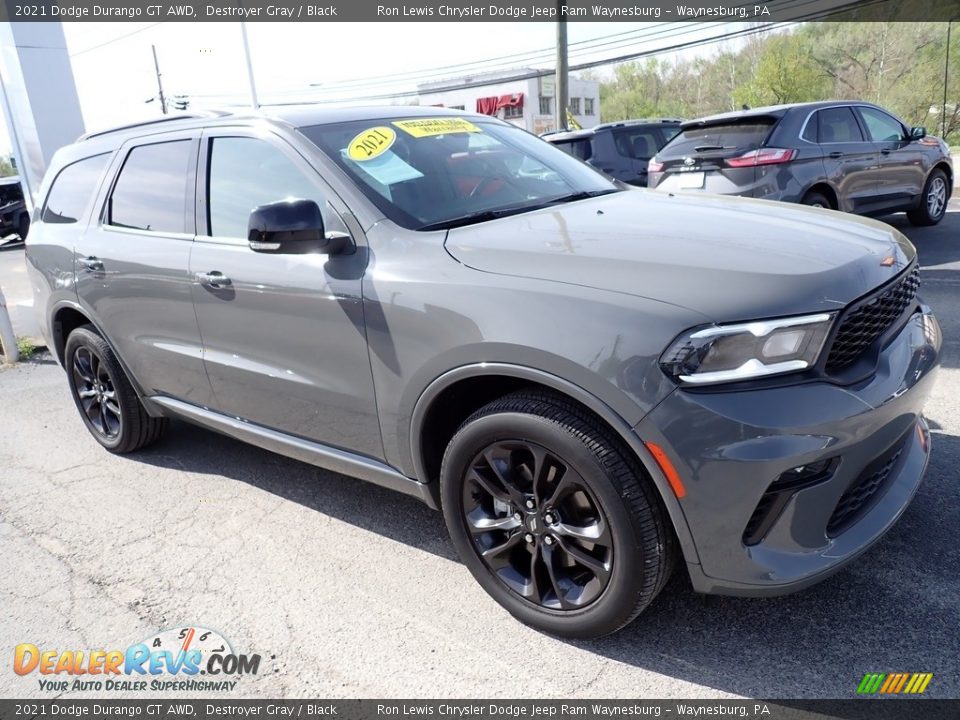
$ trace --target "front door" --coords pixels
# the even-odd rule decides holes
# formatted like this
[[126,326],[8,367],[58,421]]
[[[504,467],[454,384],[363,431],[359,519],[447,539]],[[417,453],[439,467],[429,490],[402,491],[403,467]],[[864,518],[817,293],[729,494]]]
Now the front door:
[[820,109],[816,114],[818,125],[818,140],[823,153],[823,161],[826,175],[836,189],[839,200],[839,209],[850,212],[865,212],[876,204],[878,157],[878,149],[864,137],[852,109],[847,106]]
[[879,152],[878,201],[889,207],[902,207],[910,203],[922,193],[925,179],[924,154],[920,145],[909,138],[907,129],[897,119],[878,109],[860,105],[857,109],[869,137]]
[[145,394],[171,396],[203,407],[213,399],[202,359],[199,331],[193,305],[189,261],[194,234],[194,192],[199,138],[189,133],[173,133],[122,147],[113,164],[120,167],[116,180],[104,189],[98,201],[99,214],[76,244],[76,284],[79,302],[96,320]]
[[360,283],[368,258],[362,243],[350,254],[331,256],[320,254],[282,255],[253,252],[246,241],[249,212],[257,206],[289,198],[314,199],[323,210],[326,231],[348,231],[341,217],[346,208],[304,158],[287,142],[275,134],[226,130],[205,133],[202,143],[200,180],[198,184],[198,234],[191,260],[194,301],[203,344],[206,366],[219,412],[280,431],[377,458],[383,454],[365,333]]

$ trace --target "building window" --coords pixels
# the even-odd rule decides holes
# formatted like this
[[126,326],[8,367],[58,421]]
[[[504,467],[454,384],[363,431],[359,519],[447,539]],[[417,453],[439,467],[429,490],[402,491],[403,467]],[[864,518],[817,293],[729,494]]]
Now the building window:
[[590,116],[594,114],[594,98],[584,98],[584,115]]
[[542,115],[552,115],[551,104],[551,98],[541,96],[539,99],[539,113]]
[[523,118],[523,110],[522,106],[505,106],[504,109],[504,119]]
[[449,107],[449,109],[460,110],[465,110],[465,105],[453,105]]
[[577,97],[571,97],[569,100],[569,108],[570,112],[576,115],[582,114],[580,109],[581,103],[581,98]]

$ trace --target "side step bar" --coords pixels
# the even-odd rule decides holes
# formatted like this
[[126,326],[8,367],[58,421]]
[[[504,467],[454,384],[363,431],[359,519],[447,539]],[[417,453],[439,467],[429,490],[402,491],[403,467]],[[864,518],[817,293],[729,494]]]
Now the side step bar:
[[438,509],[437,500],[428,485],[407,477],[388,465],[376,460],[293,436],[230,417],[171,398],[160,396],[150,396],[149,401],[161,407],[168,414],[285,456],[335,472],[354,477],[418,498],[433,509]]

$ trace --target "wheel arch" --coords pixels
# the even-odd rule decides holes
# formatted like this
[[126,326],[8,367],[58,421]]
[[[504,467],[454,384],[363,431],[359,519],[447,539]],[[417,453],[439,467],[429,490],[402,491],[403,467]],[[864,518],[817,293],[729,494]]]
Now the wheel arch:
[[108,336],[92,318],[79,306],[72,303],[62,303],[54,309],[51,315],[50,330],[54,354],[60,365],[66,369],[65,347],[70,334],[77,328],[87,324],[93,325],[97,332],[110,346],[120,365],[141,402],[150,416],[155,417],[164,416],[164,411],[150,401],[128,366],[120,355]]
[[477,409],[498,398],[522,388],[537,388],[555,392],[585,408],[625,443],[647,472],[666,509],[685,559],[689,563],[699,563],[693,540],[679,503],[662,471],[640,438],[629,424],[607,404],[588,391],[562,378],[534,368],[504,363],[477,363],[450,370],[433,381],[422,393],[415,406],[411,417],[410,448],[416,477],[431,487],[433,496],[439,498],[438,482],[440,462],[447,444],[463,421]]
[[819,193],[825,196],[831,204],[831,209],[836,210],[840,208],[839,201],[839,197],[835,189],[827,181],[820,181],[815,183],[806,189],[801,197],[804,198],[811,193]]
[[930,173],[936,170],[940,170],[946,174],[948,182],[947,185],[947,195],[948,201],[952,196],[952,192],[954,184],[954,176],[953,169],[948,162],[942,160],[938,162],[931,168]]

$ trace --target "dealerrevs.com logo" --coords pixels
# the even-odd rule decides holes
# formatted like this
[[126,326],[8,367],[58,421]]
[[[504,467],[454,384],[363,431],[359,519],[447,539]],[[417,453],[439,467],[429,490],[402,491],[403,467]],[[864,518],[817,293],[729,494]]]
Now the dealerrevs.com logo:
[[231,691],[237,686],[239,676],[257,674],[260,668],[261,655],[236,653],[228,640],[216,631],[201,627],[189,626],[165,630],[123,650],[48,650],[29,643],[20,644],[15,647],[13,668],[16,674],[22,676],[37,675],[40,690],[53,692],[76,691]]

